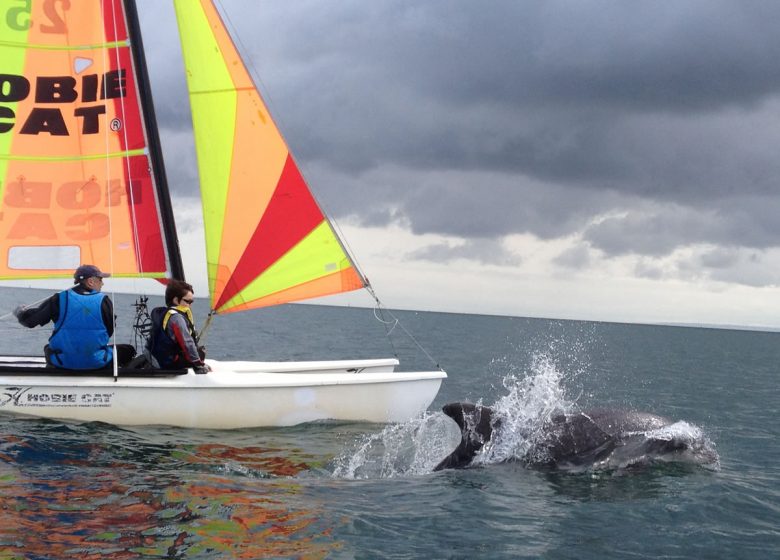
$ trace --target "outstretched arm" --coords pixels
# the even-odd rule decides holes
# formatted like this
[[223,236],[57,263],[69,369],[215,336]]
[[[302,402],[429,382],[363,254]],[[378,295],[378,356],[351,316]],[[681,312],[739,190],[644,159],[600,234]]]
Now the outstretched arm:
[[55,322],[59,315],[59,294],[55,294],[37,306],[22,306],[18,307],[13,311],[19,323],[29,328],[39,326],[43,326],[50,322]]

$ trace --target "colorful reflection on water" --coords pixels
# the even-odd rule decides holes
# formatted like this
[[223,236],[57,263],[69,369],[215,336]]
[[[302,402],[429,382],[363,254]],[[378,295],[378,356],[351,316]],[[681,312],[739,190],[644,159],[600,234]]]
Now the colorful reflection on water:
[[[0,442],[0,558],[198,558],[325,558],[342,546],[332,538],[332,523],[317,501],[295,477],[310,470],[309,464],[289,449],[209,443],[193,444],[141,444],[115,428],[79,426],[75,427],[48,422],[38,424],[31,421],[26,424],[39,428],[31,436],[5,435]],[[52,431],[40,433],[41,424],[50,427]]]

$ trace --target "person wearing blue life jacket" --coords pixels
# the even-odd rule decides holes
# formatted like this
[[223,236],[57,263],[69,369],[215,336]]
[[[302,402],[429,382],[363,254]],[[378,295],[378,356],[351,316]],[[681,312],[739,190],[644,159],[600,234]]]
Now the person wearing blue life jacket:
[[195,330],[191,307],[194,301],[194,291],[191,285],[181,280],[171,279],[167,285],[165,295],[166,307],[158,307],[152,310],[151,314],[152,328],[147,348],[160,367],[166,369],[193,368],[196,374],[205,374],[212,370],[204,361],[205,357],[205,350],[197,345],[197,334]]
[[[102,292],[103,282],[111,274],[101,272],[95,265],[81,265],[74,273],[74,286],[53,296],[36,306],[19,306],[13,312],[20,324],[30,328],[54,322],[54,329],[44,350],[48,366],[72,370],[92,370],[108,367],[113,360],[113,348],[109,341],[114,331],[114,315],[112,300]],[[119,366],[125,366],[135,355],[135,348],[128,344],[116,344]]]

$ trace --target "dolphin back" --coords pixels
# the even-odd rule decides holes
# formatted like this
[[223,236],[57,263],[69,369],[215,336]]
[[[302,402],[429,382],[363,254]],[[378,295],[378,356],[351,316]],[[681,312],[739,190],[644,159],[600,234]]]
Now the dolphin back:
[[[553,417],[546,430],[546,437],[539,444],[534,458],[538,464],[553,465],[557,468],[595,464],[610,457],[619,448],[625,453],[632,448],[636,452],[660,454],[664,451],[676,450],[673,441],[657,440],[647,437],[647,432],[670,425],[672,421],[661,416],[644,412],[605,409],[603,410],[589,410]],[[626,447],[627,442],[632,442],[632,446]],[[643,445],[636,446],[637,441]]]
[[616,437],[604,430],[589,416],[583,413],[563,414],[553,417],[547,426],[544,438],[536,444],[529,457],[529,461],[542,465],[578,465],[595,462],[612,451],[616,444]]
[[[525,456],[517,459],[530,466],[557,468],[566,468],[592,465],[607,461],[617,452],[622,457],[628,453],[642,455],[652,454],[656,455],[684,451],[689,445],[685,442],[666,437],[660,438],[648,437],[647,433],[672,424],[671,420],[651,413],[605,409],[601,410],[596,409],[564,414],[557,414],[545,422],[543,429]],[[468,467],[476,456],[502,426],[501,418],[489,407],[467,403],[456,402],[445,405],[442,411],[455,421],[461,432],[461,440],[455,450],[441,461],[433,470]]]

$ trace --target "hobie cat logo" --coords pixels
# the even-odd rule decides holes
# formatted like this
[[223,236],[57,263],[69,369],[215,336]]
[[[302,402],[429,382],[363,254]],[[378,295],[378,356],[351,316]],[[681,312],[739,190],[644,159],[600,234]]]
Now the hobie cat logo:
[[12,406],[19,407],[111,407],[115,393],[89,392],[82,393],[78,392],[73,392],[42,390],[31,387],[5,387],[0,394],[0,407]]
[[[0,133],[14,132],[23,135],[48,135],[52,136],[95,135],[110,124],[111,131],[121,130],[121,123],[107,101],[126,97],[129,60],[114,51],[128,48],[126,41],[116,37],[116,30],[107,31],[105,37],[96,37],[87,23],[97,15],[105,17],[107,22],[116,15],[95,3],[65,0],[17,0],[4,0],[0,13],[0,35],[3,39],[3,51],[0,60]],[[67,49],[69,56],[62,57],[63,49]],[[24,46],[30,47],[25,55]]]
[[[32,79],[20,75],[0,73],[0,103],[7,104],[23,102],[29,99],[34,100],[35,105],[19,116],[10,106],[0,105],[0,133],[6,133],[18,127],[20,134],[31,135],[47,133],[53,136],[69,136],[72,132],[65,121],[69,113],[75,116],[80,134],[97,134],[101,132],[101,116],[106,114],[106,104],[94,104],[98,99],[102,100],[125,97],[126,93],[125,69],[106,72],[101,76],[93,74],[81,76],[79,81],[71,76],[38,76]],[[117,130],[121,128],[119,119],[113,118],[112,129]]]

